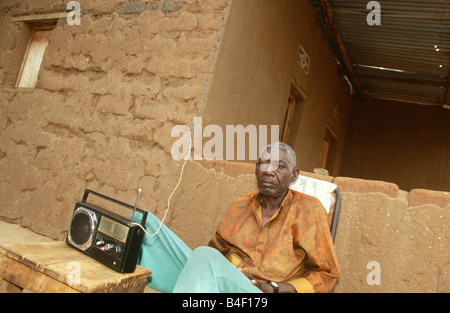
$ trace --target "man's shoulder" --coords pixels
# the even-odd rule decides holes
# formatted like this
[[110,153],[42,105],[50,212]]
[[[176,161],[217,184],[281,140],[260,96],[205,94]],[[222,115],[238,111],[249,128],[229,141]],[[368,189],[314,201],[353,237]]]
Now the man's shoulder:
[[249,207],[253,207],[255,206],[257,202],[256,198],[259,193],[257,192],[255,193],[251,193],[245,194],[241,196],[237,199],[229,204],[223,215],[222,220],[229,220],[231,217],[239,215],[241,211]]
[[260,192],[251,192],[253,193],[248,193],[241,196],[239,198],[232,202],[232,204],[245,203],[249,203],[247,202],[252,201],[256,199],[259,193]]
[[291,189],[290,190],[290,191],[292,195],[292,201],[295,202],[310,202],[315,203],[320,202],[317,198],[307,194]]
[[319,199],[310,195],[293,190],[291,190],[292,196],[291,205],[298,205],[302,207],[307,207],[309,212],[314,213],[323,213],[323,210],[326,214],[326,211]]

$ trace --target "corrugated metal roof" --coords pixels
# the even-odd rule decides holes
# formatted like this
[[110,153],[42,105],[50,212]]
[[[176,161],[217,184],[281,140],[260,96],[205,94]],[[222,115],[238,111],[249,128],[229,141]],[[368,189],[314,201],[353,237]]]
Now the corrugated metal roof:
[[[313,5],[317,8],[319,18],[327,35],[334,37],[330,33],[324,19],[324,12],[321,5],[331,5],[331,13],[340,32],[340,38],[345,48],[352,67],[348,72],[351,80],[360,84],[362,96],[367,96],[436,105],[449,105],[450,39],[450,0],[431,0],[425,1],[411,0],[377,1],[380,5],[380,25],[370,26],[367,22],[367,16],[372,10],[367,8],[369,1],[353,0],[312,0]],[[333,38],[330,42],[340,64],[345,66],[340,47]]]

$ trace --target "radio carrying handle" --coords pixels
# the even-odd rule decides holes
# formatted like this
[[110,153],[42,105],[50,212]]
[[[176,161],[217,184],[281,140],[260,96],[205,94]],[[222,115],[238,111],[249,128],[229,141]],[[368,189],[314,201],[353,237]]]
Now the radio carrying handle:
[[[115,203],[128,208],[132,210],[135,210],[135,207],[115,199],[109,197],[91,190],[87,189],[86,189],[83,196],[82,201],[84,203],[86,203],[87,198],[89,194],[92,194],[99,197],[104,199]],[[145,227],[147,217],[148,213],[147,211],[137,208],[136,207],[136,211],[137,211],[143,214],[143,216],[141,222],[141,227]]]

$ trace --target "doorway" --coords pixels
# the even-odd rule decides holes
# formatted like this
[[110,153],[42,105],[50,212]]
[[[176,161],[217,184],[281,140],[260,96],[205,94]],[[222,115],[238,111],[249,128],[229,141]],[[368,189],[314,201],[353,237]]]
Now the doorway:
[[334,166],[336,158],[338,138],[336,134],[332,128],[328,125],[327,125],[323,139],[322,144],[319,160],[317,167],[319,168],[326,169],[329,173],[329,175],[334,176]]
[[290,92],[288,100],[288,104],[285,112],[280,135],[280,141],[286,143],[294,149],[295,152],[296,138],[300,128],[301,121],[303,114],[306,97],[304,93],[302,92],[292,84],[291,85]]

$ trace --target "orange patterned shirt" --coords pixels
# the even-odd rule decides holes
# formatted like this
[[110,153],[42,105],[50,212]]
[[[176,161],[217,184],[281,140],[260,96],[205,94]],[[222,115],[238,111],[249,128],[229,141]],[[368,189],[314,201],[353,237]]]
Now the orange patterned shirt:
[[291,283],[298,292],[331,292],[339,275],[338,263],[330,231],[330,221],[328,215],[319,200],[293,190],[289,190],[280,208],[262,228],[261,197],[258,193],[244,195],[228,207],[209,245],[219,250],[233,265],[241,267],[255,278],[268,281]]

